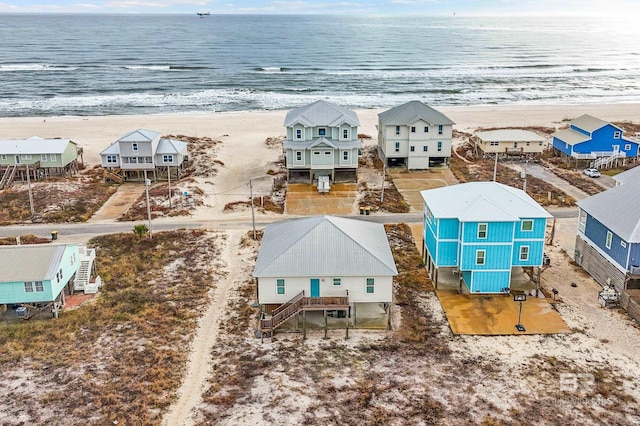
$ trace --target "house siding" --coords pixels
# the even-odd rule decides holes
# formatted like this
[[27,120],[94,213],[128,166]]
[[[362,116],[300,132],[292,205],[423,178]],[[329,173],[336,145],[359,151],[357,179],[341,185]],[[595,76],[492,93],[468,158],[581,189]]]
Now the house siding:
[[459,223],[457,219],[438,219],[438,237],[441,239],[459,239]]
[[[466,270],[503,270],[510,269],[511,266],[509,262],[505,263],[505,259],[511,259],[512,248],[511,244],[489,245],[491,244],[463,244],[461,250],[461,269]],[[485,265],[476,265],[476,250],[485,250]]]
[[622,269],[627,270],[627,261],[629,245],[625,248],[621,245],[621,242],[627,243],[616,234],[612,232],[612,240],[610,249],[606,247],[606,236],[609,229],[591,215],[587,214],[587,216],[584,234],[591,242],[615,261]]
[[478,227],[479,223],[475,222],[465,222],[463,225],[463,241],[467,243],[503,243],[512,241],[514,233],[514,222],[487,222],[487,237],[482,239],[478,238]]
[[[527,241],[515,241],[513,245],[512,266],[533,266],[540,267],[542,264],[542,260],[544,249],[544,240],[535,241],[529,240]],[[524,261],[520,260],[520,250],[522,246],[529,246],[528,260]]]
[[509,288],[511,275],[510,271],[472,271],[472,287],[469,289],[471,293],[497,293],[502,292],[502,289]]
[[458,241],[453,241],[451,242],[440,242],[438,247],[437,256],[437,260],[436,264],[440,267],[453,267],[457,266],[458,250]]

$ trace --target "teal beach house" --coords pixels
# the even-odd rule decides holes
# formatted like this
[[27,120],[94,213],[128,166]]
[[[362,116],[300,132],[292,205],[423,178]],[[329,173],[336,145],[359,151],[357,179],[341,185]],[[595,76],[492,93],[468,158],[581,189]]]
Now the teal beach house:
[[546,221],[552,216],[523,191],[495,182],[472,182],[445,187],[421,191],[424,202],[423,258],[430,276],[438,289],[439,273],[444,269],[459,275],[459,292],[478,293],[510,293],[513,267],[541,267],[543,262]]

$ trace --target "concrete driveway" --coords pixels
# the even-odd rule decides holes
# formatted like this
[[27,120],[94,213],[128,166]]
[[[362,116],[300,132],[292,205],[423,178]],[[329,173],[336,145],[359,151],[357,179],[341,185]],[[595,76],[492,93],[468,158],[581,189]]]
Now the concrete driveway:
[[437,167],[424,171],[408,171],[403,168],[397,168],[387,169],[389,175],[393,178],[394,184],[405,200],[411,207],[413,211],[423,212],[423,206],[424,202],[419,191],[451,185],[458,183],[450,169],[447,167]]

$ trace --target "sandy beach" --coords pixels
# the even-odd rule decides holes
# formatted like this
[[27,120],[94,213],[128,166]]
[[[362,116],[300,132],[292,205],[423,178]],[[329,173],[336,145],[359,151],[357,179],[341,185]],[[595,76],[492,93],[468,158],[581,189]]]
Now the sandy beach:
[[[283,135],[285,131],[283,124],[286,111],[268,111],[197,114],[130,115],[114,116],[86,116],[0,118],[0,139],[27,138],[35,135],[46,138],[58,137],[71,139],[84,148],[84,161],[91,165],[99,163],[99,153],[122,135],[132,130],[143,128],[167,134],[181,134],[197,137],[206,136],[224,141],[226,145],[233,145],[233,150],[223,150],[222,156],[231,155],[229,159],[221,158],[225,164],[236,159],[232,152],[237,153],[246,170],[260,166],[266,149],[263,142],[267,137]],[[640,103],[620,104],[546,105],[467,106],[463,107],[434,107],[448,116],[457,124],[453,128],[460,131],[470,132],[483,127],[543,126],[548,127],[560,127],[569,120],[584,114],[590,114],[607,121],[628,121],[640,119]],[[358,132],[377,137],[377,116],[383,109],[357,110],[361,125]]]

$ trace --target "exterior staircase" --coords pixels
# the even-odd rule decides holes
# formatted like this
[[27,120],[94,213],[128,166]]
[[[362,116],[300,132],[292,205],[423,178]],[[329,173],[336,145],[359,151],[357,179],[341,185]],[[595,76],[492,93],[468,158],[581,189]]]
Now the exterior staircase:
[[272,333],[275,329],[300,312],[304,310],[345,310],[349,309],[348,292],[346,297],[305,297],[305,292],[302,291],[287,302],[273,310],[270,318],[264,318],[264,314],[260,321],[260,329],[262,333]]
[[91,273],[95,257],[95,249],[84,247],[79,248],[80,265],[76,273],[74,281],[74,291],[82,290],[86,294],[96,294],[101,284],[101,279],[99,276],[92,280],[91,279]]
[[591,167],[599,169],[602,168],[608,168],[612,167],[615,160],[619,158],[626,158],[626,152],[615,151],[610,155],[598,158],[591,163]]
[[2,176],[0,180],[0,190],[3,190],[9,188],[13,183],[13,182],[17,168],[15,164],[8,167],[7,168]]
[[110,180],[119,184],[122,184],[124,181],[124,177],[119,173],[123,172],[118,168],[111,170],[104,169],[103,176],[105,180]]

